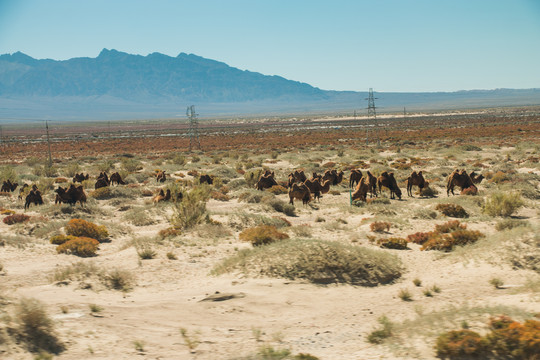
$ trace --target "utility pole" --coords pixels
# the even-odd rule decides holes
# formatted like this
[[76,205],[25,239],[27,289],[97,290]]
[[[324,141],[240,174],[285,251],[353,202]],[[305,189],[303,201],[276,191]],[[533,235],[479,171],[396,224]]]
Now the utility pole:
[[[376,99],[373,94],[373,90],[374,89],[370,88],[368,98],[364,100],[368,100],[368,119],[373,121],[375,128],[376,135],[377,139],[377,146],[381,147],[380,146],[380,140],[378,130],[378,125],[376,117],[376,109],[374,100]],[[366,130],[366,146],[369,142],[368,135],[368,127]]]
[[46,119],[46,129],[48,148],[48,166],[51,167],[52,167],[52,161],[51,148],[49,132],[48,122]]
[[186,114],[189,119],[190,123],[189,134],[190,141],[189,146],[189,152],[190,150],[191,152],[193,147],[198,146],[199,150],[201,150],[201,147],[199,137],[198,126],[198,122],[197,118],[198,114],[196,114],[194,105],[190,105],[192,106],[187,107]]

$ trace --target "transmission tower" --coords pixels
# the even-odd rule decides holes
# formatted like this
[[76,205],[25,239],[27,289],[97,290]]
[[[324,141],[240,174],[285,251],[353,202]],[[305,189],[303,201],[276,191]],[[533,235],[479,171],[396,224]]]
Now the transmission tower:
[[190,122],[189,135],[190,140],[189,147],[189,151],[191,151],[196,145],[200,151],[201,147],[199,137],[198,126],[198,122],[197,118],[198,114],[196,114],[194,105],[190,105],[192,106],[187,107],[186,114]]
[[46,130],[48,149],[48,166],[51,167],[52,167],[52,159],[51,148],[49,132],[48,121],[46,121]]
[[[372,121],[375,127],[375,131],[377,139],[377,146],[380,146],[380,140],[378,130],[378,125],[376,117],[376,108],[374,100],[376,99],[373,94],[373,90],[374,89],[370,88],[368,98],[364,99],[369,101],[368,102],[368,119]],[[366,146],[369,142],[368,133],[370,128],[366,128]]]

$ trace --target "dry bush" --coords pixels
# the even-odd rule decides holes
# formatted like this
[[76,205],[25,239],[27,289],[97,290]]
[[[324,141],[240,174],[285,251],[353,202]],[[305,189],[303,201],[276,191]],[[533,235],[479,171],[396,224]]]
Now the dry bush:
[[99,247],[99,243],[96,239],[85,237],[76,237],[58,246],[56,250],[60,253],[70,254],[82,257],[89,257],[96,256],[96,252]]
[[206,185],[200,185],[187,192],[184,193],[183,198],[181,202],[175,202],[174,213],[170,220],[174,227],[178,229],[188,229],[202,222],[207,217],[206,208],[206,202],[208,201],[210,194],[210,188]]
[[118,290],[126,292],[132,289],[134,285],[135,279],[132,273],[127,270],[117,269],[113,269],[108,272],[102,275],[101,278],[107,287],[111,289]]
[[265,198],[263,202],[271,207],[276,211],[283,213],[288,216],[296,216],[295,209],[294,205],[292,205],[276,198]]
[[266,195],[265,193],[257,190],[251,189],[241,193],[238,197],[238,201],[242,202],[251,203],[260,203],[262,200]]
[[470,330],[455,330],[444,333],[437,338],[435,347],[438,357],[452,359],[463,359],[482,358],[486,356],[488,352],[488,342],[482,336],[475,332]]
[[455,246],[461,246],[473,243],[486,235],[478,231],[462,229],[460,230],[456,230],[449,233],[441,233],[433,232],[428,241],[423,244],[421,250],[431,250],[452,251]]
[[407,241],[410,242],[421,245],[428,241],[432,234],[431,232],[416,232],[418,233],[411,234],[407,236]]
[[390,283],[400,277],[403,269],[399,258],[384,251],[320,240],[289,239],[276,242],[267,245],[241,250],[235,255],[227,259],[213,269],[213,274],[219,274],[238,270],[248,275],[257,276],[266,276],[293,279],[305,279],[314,283],[345,283],[354,285],[371,286]]
[[111,188],[107,186],[108,187],[102,187],[90,192],[89,195],[91,197],[98,200],[109,199],[113,197],[112,193]]
[[456,230],[466,229],[468,227],[464,224],[462,224],[457,220],[451,220],[447,222],[439,225],[435,225],[435,232],[440,233],[449,233]]
[[395,237],[391,237],[389,238],[385,238],[379,239],[377,240],[377,244],[382,248],[401,250],[405,250],[409,249],[407,245],[407,240],[403,238]]
[[426,186],[419,191],[419,195],[423,197],[435,197],[438,195],[438,191],[434,188],[430,186]]
[[174,237],[181,235],[181,231],[172,227],[168,227],[170,228],[163,229],[158,232],[158,236],[162,238],[162,239]]
[[68,179],[67,178],[59,177],[55,179],[54,178],[54,183],[58,184],[61,183],[67,183],[68,181]]
[[269,192],[275,195],[288,194],[288,190],[286,187],[279,185],[275,185],[268,189],[268,193]]
[[466,211],[461,205],[455,204],[438,204],[435,209],[439,211],[446,216],[458,218],[467,218],[469,215]]
[[46,311],[43,303],[36,299],[30,299],[22,298],[16,307],[15,319],[18,325],[17,337],[25,343],[31,352],[45,351],[57,354],[63,350],[63,346],[60,342],[54,330],[54,324],[52,320],[48,315]]
[[3,222],[8,225],[23,223],[29,220],[30,218],[30,216],[23,214],[14,214],[8,216],[3,219]]
[[84,280],[100,273],[99,269],[97,268],[95,264],[81,261],[79,261],[70,265],[58,268],[56,268],[54,272],[50,278],[51,281],[79,280]]
[[273,242],[289,238],[287,234],[277,231],[276,226],[265,225],[261,225],[255,227],[246,229],[239,234],[239,239],[246,242],[250,242],[253,246],[257,246],[269,244]]
[[386,316],[383,316],[378,319],[378,321],[382,326],[382,328],[373,331],[368,335],[367,340],[369,343],[376,344],[380,344],[386,339],[392,336],[393,324]]
[[501,192],[492,194],[489,198],[486,198],[484,203],[483,210],[485,213],[491,216],[498,216],[507,217],[511,216],[514,212],[524,205],[524,203],[519,193],[516,192],[504,193]]
[[60,245],[66,243],[66,242],[77,238],[76,236],[60,234],[58,235],[51,236],[50,243],[56,245]]
[[503,219],[499,221],[498,221],[495,226],[496,230],[501,231],[506,230],[510,230],[517,227],[526,227],[530,226],[529,222],[525,220],[513,219]]
[[490,174],[488,175],[491,175],[488,181],[488,183],[492,183],[499,184],[505,182],[507,182],[511,180],[509,175],[507,173],[500,171],[498,171],[498,172],[492,175]]
[[221,192],[217,191],[212,191],[210,195],[211,198],[218,201],[229,201],[230,199],[231,198],[227,195]]
[[67,235],[71,235],[79,237],[85,237],[95,239],[99,241],[103,241],[109,237],[108,231],[104,225],[99,226],[91,222],[81,219],[71,219],[65,227],[65,231]]
[[389,232],[391,225],[391,223],[382,221],[377,221],[370,224],[370,230],[373,232],[381,233],[385,232]]
[[136,226],[146,226],[155,224],[156,222],[152,216],[151,217],[147,208],[141,207],[137,207],[129,210],[125,213],[124,218],[131,223]]

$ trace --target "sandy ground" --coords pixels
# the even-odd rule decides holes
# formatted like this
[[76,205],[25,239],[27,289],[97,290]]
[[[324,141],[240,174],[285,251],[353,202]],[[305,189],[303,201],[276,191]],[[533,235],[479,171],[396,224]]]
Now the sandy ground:
[[[180,246],[155,245],[156,259],[140,260],[134,247],[129,245],[133,238],[156,235],[158,231],[170,226],[167,218],[173,213],[170,205],[158,205],[159,211],[151,214],[156,220],[155,224],[144,226],[129,224],[120,211],[107,200],[96,203],[108,212],[106,222],[120,225],[112,234],[110,242],[101,244],[98,257],[84,259],[56,253],[54,245],[49,244],[47,235],[37,238],[24,247],[10,246],[0,247],[0,261],[4,269],[0,278],[0,290],[9,305],[22,296],[41,300],[54,320],[59,337],[66,347],[57,359],[232,359],[255,354],[262,345],[289,349],[294,353],[308,353],[322,359],[430,359],[435,357],[433,345],[437,333],[455,328],[462,320],[469,320],[471,329],[483,332],[490,310],[477,315],[474,308],[512,309],[527,312],[540,312],[539,294],[525,287],[529,281],[538,281],[538,274],[528,269],[513,269],[498,249],[472,248],[470,256],[432,251],[420,251],[420,246],[410,243],[411,250],[384,250],[398,255],[406,266],[403,275],[395,284],[375,287],[364,287],[339,284],[318,285],[302,280],[251,278],[241,274],[213,276],[209,273],[217,263],[249,245],[238,241],[238,230],[226,225],[227,235],[205,234],[204,229],[183,235]],[[344,185],[339,195],[326,194],[320,202],[306,207],[296,203],[297,217],[286,217],[298,231],[309,231],[313,238],[338,241],[358,246],[377,247],[368,240],[370,219],[380,219],[369,208],[349,211],[349,195]],[[136,278],[136,286],[129,292],[109,290],[90,280],[55,282],[50,279],[55,270],[80,261],[91,263],[104,270],[119,268],[129,270]],[[403,200],[390,202],[397,211],[384,217],[395,225],[386,236],[405,236],[414,232],[432,230],[434,225],[449,220],[439,214],[436,219],[414,219],[411,215],[417,209],[432,208],[447,197],[439,186],[439,198],[407,197],[404,187]],[[227,202],[209,200],[207,207],[212,219],[228,224],[237,212],[285,216],[262,208],[260,204],[247,204],[234,199]],[[396,336],[380,346],[365,341],[369,332],[379,327],[377,320],[384,315],[397,325]],[[471,229],[484,231],[487,236],[482,243],[499,236],[493,226],[497,220],[476,213],[466,222]],[[15,344],[0,345],[0,359],[33,359],[31,355]],[[517,214],[539,229],[538,202],[530,202]],[[32,225],[10,226],[0,223],[0,234],[26,233]],[[268,165],[281,172],[294,165],[284,160]],[[185,328],[190,339],[196,341],[195,349],[190,350],[179,331]],[[202,301],[215,294],[236,295],[224,301]],[[413,301],[404,302],[397,295],[404,288],[412,293]],[[435,284],[442,290],[431,297],[424,296],[423,291]],[[488,282],[493,278],[503,279],[504,287],[498,290]],[[48,217],[33,206],[27,215]],[[99,305],[103,310],[97,313],[90,312],[89,304]],[[131,200],[133,204],[143,206],[148,199]],[[173,251],[178,259],[170,261],[165,254]],[[2,199],[4,205],[17,203],[14,199]],[[279,200],[289,201],[287,195],[278,195]],[[417,287],[412,282],[420,278],[422,285]],[[150,182],[149,188],[157,189],[158,185]],[[83,290],[86,283],[93,286]]]

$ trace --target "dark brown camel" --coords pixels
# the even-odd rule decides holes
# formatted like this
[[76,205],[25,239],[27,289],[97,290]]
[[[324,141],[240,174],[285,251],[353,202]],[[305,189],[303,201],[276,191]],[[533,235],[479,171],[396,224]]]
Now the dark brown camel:
[[213,179],[210,175],[206,174],[199,176],[199,184],[201,184],[205,183],[209,185],[212,185],[213,183]]
[[460,171],[456,168],[449,176],[447,180],[447,196],[449,196],[450,191],[454,196],[454,187],[456,186],[460,187],[462,191],[466,189],[472,189],[472,193],[477,193],[477,188],[474,184],[471,178],[464,169]]
[[390,191],[390,197],[391,199],[395,199],[396,194],[401,201],[401,197],[402,193],[397,184],[396,180],[395,180],[393,172],[389,173],[385,171],[378,177],[377,182],[379,190],[379,192],[382,192],[382,186],[387,187]]
[[72,179],[73,183],[77,182],[82,183],[84,181],[89,179],[89,174],[84,175],[83,173],[78,174],[77,172]]
[[40,192],[36,187],[31,190],[30,191],[28,195],[26,196],[25,201],[24,210],[28,209],[31,203],[34,203],[34,205],[43,205],[43,200]]
[[308,204],[311,200],[311,193],[309,189],[304,183],[300,184],[294,183],[289,190],[290,205],[291,204],[295,205],[294,204],[293,199],[303,200],[302,201],[304,205]]
[[352,169],[351,172],[349,180],[349,187],[352,188],[357,184],[359,183],[363,175],[362,174],[361,170],[357,169]]
[[377,179],[369,170],[365,173],[367,174],[366,184],[368,185],[368,189],[370,193],[370,197],[372,198],[373,196],[377,197]]
[[302,183],[307,180],[307,178],[303,170],[296,170],[288,175],[288,187],[291,188],[294,183]]
[[159,171],[156,176],[156,181],[159,182],[165,182],[166,180],[166,176],[167,176],[165,171],[163,170],[164,171]]
[[4,181],[0,191],[5,192],[14,192],[18,185],[18,183],[12,183],[9,179],[6,181]]
[[485,177],[481,174],[479,174],[477,175],[474,171],[470,173],[471,181],[472,179],[473,184],[477,184],[481,183],[481,182],[484,178]]
[[278,185],[274,177],[275,176],[274,172],[268,172],[270,171],[263,173],[259,178],[255,186],[257,190],[263,190]]
[[407,180],[407,192],[408,196],[413,197],[412,191],[412,187],[416,185],[417,186],[419,187],[420,191],[425,187],[426,187],[426,182],[422,174],[422,171],[419,171],[417,174],[416,171],[413,171]]
[[122,180],[121,176],[117,171],[110,176],[110,183],[112,186],[115,182],[118,185],[125,185],[126,183]]

